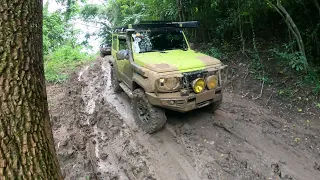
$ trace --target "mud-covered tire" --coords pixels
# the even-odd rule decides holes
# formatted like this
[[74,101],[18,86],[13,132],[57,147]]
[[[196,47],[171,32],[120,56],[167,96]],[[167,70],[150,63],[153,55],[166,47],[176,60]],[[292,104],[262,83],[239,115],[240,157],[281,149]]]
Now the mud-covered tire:
[[205,107],[205,109],[211,112],[214,112],[219,109],[222,103],[222,97],[220,100],[213,103]]
[[117,78],[116,73],[113,66],[112,68],[111,66],[111,87],[113,91],[114,92],[116,93],[121,92],[122,89],[121,89],[119,80]]
[[167,120],[167,118],[164,110],[154,106],[150,104],[145,93],[142,89],[137,89],[133,91],[132,106],[133,112],[133,116],[135,120],[135,121],[140,128],[147,133],[153,133],[159,130],[163,127]]

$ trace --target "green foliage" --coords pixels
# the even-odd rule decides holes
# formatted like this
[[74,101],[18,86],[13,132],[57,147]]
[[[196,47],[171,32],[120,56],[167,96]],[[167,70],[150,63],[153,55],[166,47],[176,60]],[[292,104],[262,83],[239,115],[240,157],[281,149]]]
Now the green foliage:
[[287,64],[288,65],[293,69],[299,72],[300,71],[305,70],[304,68],[306,64],[306,57],[300,52],[292,52],[294,53],[286,52],[280,52],[279,50],[275,49],[273,49],[272,52],[275,57],[276,58],[283,62],[283,64]]
[[223,54],[218,48],[212,47],[210,48],[206,51],[204,53],[210,56],[214,57],[218,59],[221,59],[223,56]]
[[111,29],[112,24],[111,23],[111,19],[109,13],[110,13],[109,9],[105,6],[98,5],[94,4],[87,4],[89,5],[85,5],[81,10],[80,14],[82,19],[87,22],[93,22],[101,26],[99,33],[98,32],[98,37],[99,35],[101,39],[102,38],[103,43],[110,43],[111,41],[111,35],[112,27]]
[[283,89],[279,90],[278,94],[281,96],[285,96],[291,98],[292,100],[295,96],[296,91],[294,89],[290,88],[285,88],[287,89]]
[[316,84],[315,88],[313,90],[314,93],[318,95],[320,92],[320,82],[319,80]]
[[317,95],[320,93],[320,76],[315,69],[311,69],[305,77],[304,76],[303,83],[304,81],[303,85],[313,85],[313,93]]
[[64,35],[65,31],[63,17],[59,12],[49,13],[48,10],[48,4],[46,4],[43,11],[43,50],[44,54],[47,54],[51,51],[56,47],[60,46],[64,42],[65,38]]
[[[49,13],[48,8],[48,4],[46,4],[43,13],[43,41],[44,47],[43,52],[45,61],[44,65],[45,71],[45,76],[47,81],[57,83],[65,81],[70,73],[79,65],[92,59],[88,54],[83,52],[87,42],[78,42],[78,37],[81,32],[80,30],[74,29],[73,24],[68,20],[77,13],[78,6],[75,0],[71,1],[67,1],[61,0],[71,6],[66,9],[70,11],[68,12],[57,11],[55,12]],[[66,12],[68,16],[66,18]],[[88,38],[91,36],[85,36]]]
[[70,45],[65,45],[58,48],[53,52],[49,55],[45,55],[45,75],[46,79],[48,82],[59,83],[64,81],[68,79],[68,75],[78,66],[83,63],[90,61],[93,58],[87,54],[82,52],[80,46],[78,46],[74,48]]
[[107,9],[109,12],[110,20],[114,26],[117,26],[130,23],[136,23],[140,22],[141,18],[147,16],[146,11],[146,7],[144,2],[140,0],[110,0],[108,4],[108,9]]
[[65,21],[69,21],[70,20],[75,16],[77,16],[80,10],[80,6],[79,3],[85,3],[88,1],[86,0],[54,0],[57,2],[61,4],[67,8],[61,13],[64,17]]

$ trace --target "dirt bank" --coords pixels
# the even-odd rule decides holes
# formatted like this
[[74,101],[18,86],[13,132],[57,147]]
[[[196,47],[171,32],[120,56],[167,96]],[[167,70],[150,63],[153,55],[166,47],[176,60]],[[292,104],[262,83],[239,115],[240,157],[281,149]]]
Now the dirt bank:
[[290,115],[286,110],[286,116],[280,116],[278,111],[273,111],[257,102],[244,98],[240,95],[234,94],[231,88],[224,93],[224,102],[220,110],[213,114],[200,110],[184,114],[167,112],[168,122],[165,128],[159,132],[152,135],[143,133],[135,124],[131,115],[130,99],[124,94],[113,94],[110,89],[109,66],[106,59],[99,59],[72,76],[68,83],[61,85],[52,85],[47,87],[54,135],[59,158],[65,179],[187,179],[191,180],[204,179],[294,179],[311,180],[320,178],[320,128],[316,122],[316,118],[310,119],[303,116]]

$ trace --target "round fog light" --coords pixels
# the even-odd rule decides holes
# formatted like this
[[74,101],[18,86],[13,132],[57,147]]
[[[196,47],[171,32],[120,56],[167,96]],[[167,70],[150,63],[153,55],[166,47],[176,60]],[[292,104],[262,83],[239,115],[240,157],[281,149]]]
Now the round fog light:
[[206,82],[208,89],[211,89],[209,90],[216,88],[218,84],[218,80],[217,76],[213,75],[214,76],[210,76],[206,78]]
[[205,82],[203,78],[199,78],[195,80],[194,80],[192,84],[194,92],[196,93],[200,93],[204,91],[205,89]]

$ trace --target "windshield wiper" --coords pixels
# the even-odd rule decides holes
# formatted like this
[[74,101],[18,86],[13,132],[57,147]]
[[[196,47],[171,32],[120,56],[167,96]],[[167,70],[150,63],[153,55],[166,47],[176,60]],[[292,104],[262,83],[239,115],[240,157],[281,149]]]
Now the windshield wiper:
[[170,48],[165,50],[180,50],[187,51],[189,49],[185,48]]
[[156,50],[152,50],[148,51],[141,51],[140,53],[155,52],[159,52]]

